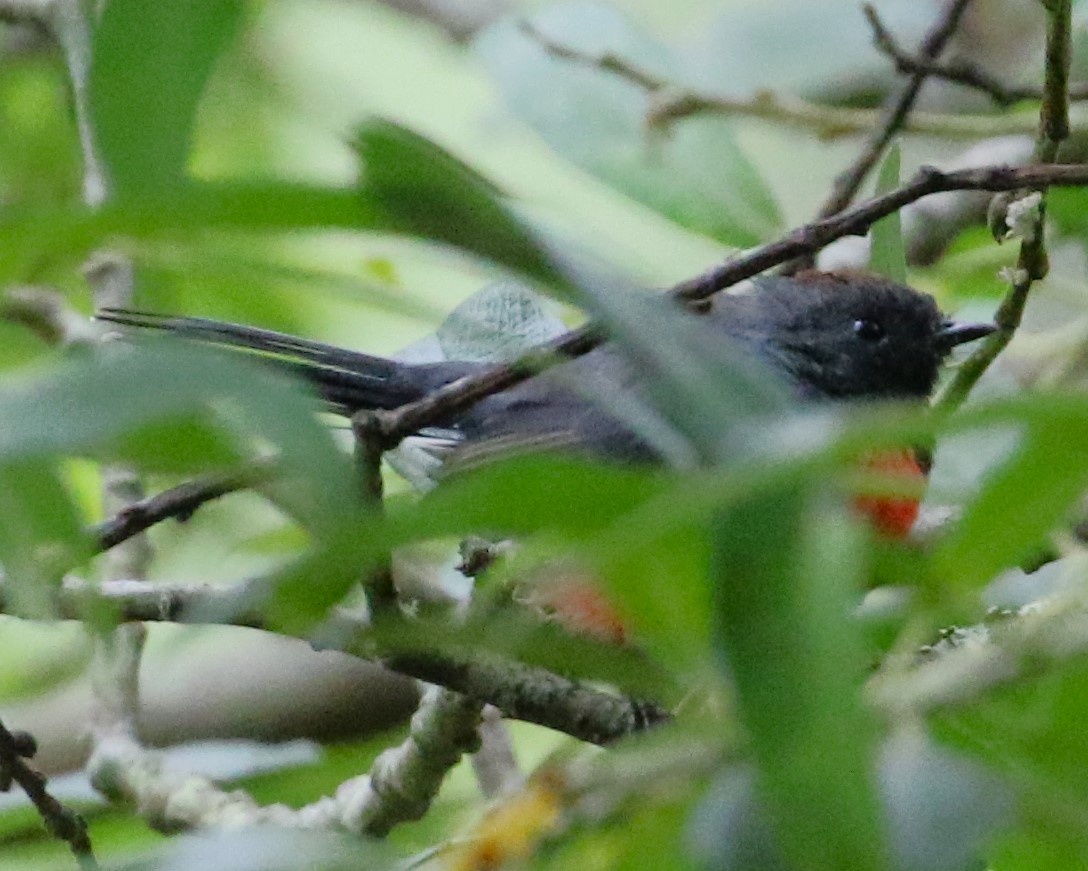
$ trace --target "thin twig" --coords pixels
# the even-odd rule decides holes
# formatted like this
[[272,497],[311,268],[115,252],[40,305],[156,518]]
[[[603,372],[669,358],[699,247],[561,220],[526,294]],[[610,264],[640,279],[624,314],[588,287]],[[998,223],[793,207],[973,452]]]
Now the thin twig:
[[[908,52],[899,45],[883,23],[874,7],[868,3],[862,6],[873,32],[876,47],[894,62],[898,71],[905,74],[923,72],[930,77],[944,80],[983,92],[998,106],[1006,108],[1018,102],[1043,99],[1043,88],[1035,85],[1012,85],[1002,81],[975,64],[962,60],[954,60],[944,63],[926,60]],[[1069,99],[1078,101],[1088,100],[1088,82],[1078,82],[1069,86]]]
[[0,722],[0,789],[6,791],[13,781],[22,788],[41,817],[50,834],[67,843],[80,868],[86,871],[97,870],[99,866],[94,856],[85,821],[79,814],[67,808],[47,791],[45,777],[26,763],[25,759],[33,757],[37,748],[33,737],[23,732],[11,732]]
[[181,484],[150,497],[124,505],[115,515],[93,527],[90,532],[98,552],[106,551],[168,519],[187,520],[204,504],[228,494],[252,487],[269,477],[271,467],[254,465],[243,469],[214,475],[207,475]]
[[[976,383],[1013,338],[1020,324],[1030,290],[1034,282],[1045,277],[1049,268],[1045,242],[1045,182],[1024,185],[1019,197],[996,197],[990,211],[996,212],[996,222],[1022,238],[1017,264],[1011,275],[1011,286],[995,316],[997,330],[985,339],[960,367],[935,402],[942,411],[953,411],[964,402]],[[1044,91],[1033,161],[1039,165],[1055,160],[1060,144],[1070,135],[1068,81],[1071,52],[1071,3],[1067,0],[1046,0],[1048,18]],[[1023,222],[1008,220],[1014,209],[1022,208],[1029,196],[1037,198],[1023,228],[1012,226]]]
[[[386,443],[383,426],[382,411],[365,409],[356,412],[351,421],[355,448],[355,464],[364,503],[380,516],[384,509],[384,487],[382,475],[382,460]],[[369,605],[374,612],[384,612],[397,606],[397,595],[391,563],[387,561],[384,565],[376,567],[365,579]]]
[[[835,179],[831,193],[819,212],[819,217],[825,217],[839,213],[849,205],[866,177],[878,161],[890,142],[907,120],[928,75],[924,70],[912,74],[899,93],[886,103],[881,124],[870,135],[863,150],[851,165]],[[926,60],[932,60],[938,56],[951,38],[971,0],[949,0],[943,14],[923,39],[918,56]]]

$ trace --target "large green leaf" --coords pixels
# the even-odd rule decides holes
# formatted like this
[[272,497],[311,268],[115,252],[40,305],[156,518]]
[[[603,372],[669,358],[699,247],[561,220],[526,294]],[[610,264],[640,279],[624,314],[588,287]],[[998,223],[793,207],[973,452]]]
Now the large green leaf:
[[[771,194],[735,140],[727,120],[705,117],[683,121],[666,135],[650,136],[645,123],[649,100],[644,90],[612,73],[552,55],[523,26],[520,13],[494,25],[477,42],[478,49],[512,111],[532,126],[558,153],[627,194],[690,229],[738,246],[751,245],[773,234],[782,222]],[[610,53],[665,79],[676,78],[678,65],[668,52],[607,5],[581,2],[546,7],[529,18],[531,26],[547,39],[593,56]]]
[[367,205],[378,210],[385,229],[445,242],[534,276],[556,283],[560,277],[525,224],[517,219],[495,186],[464,163],[429,140],[393,122],[375,118],[358,128],[356,144],[364,162],[361,192]]
[[1088,486],[1088,407],[1071,414],[1069,409],[1052,408],[1053,414],[1043,418],[1050,402],[1041,396],[1034,411],[1041,416],[1024,428],[1020,448],[1003,466],[988,476],[979,494],[968,505],[961,520],[934,553],[935,566],[946,583],[961,588],[975,588],[1038,549],[1045,536],[1059,525]]
[[144,238],[209,229],[233,229],[267,231],[312,227],[345,228],[406,234],[455,246],[561,289],[568,281],[552,262],[552,255],[496,188],[465,164],[425,138],[395,123],[378,119],[361,126],[356,143],[364,162],[363,179],[356,191],[274,181],[207,183],[181,180],[169,187],[146,187],[124,192],[98,211],[76,206],[42,209],[32,205],[8,209],[0,221],[0,277],[20,277],[42,260],[52,257],[75,261],[113,235]]
[[74,263],[81,262],[88,253],[115,235],[138,239],[210,229],[273,231],[313,227],[322,228],[383,229],[375,209],[367,207],[363,199],[349,190],[272,181],[248,183],[208,183],[192,182],[167,190],[145,191],[128,198],[116,199],[97,211],[80,206],[45,207],[23,205],[8,207],[0,219],[0,278],[10,280],[27,276],[43,261],[54,259]]
[[813,499],[805,489],[792,487],[767,492],[726,510],[715,524],[711,581],[717,598],[714,614],[727,670],[736,683],[740,714],[750,736],[763,797],[783,852],[801,867],[813,869],[878,869],[885,866],[880,814],[873,781],[875,730],[859,696],[865,661],[859,627],[850,615],[864,568],[862,540],[848,518]]
[[123,196],[151,192],[179,184],[186,174],[197,106],[217,57],[235,34],[244,10],[240,0],[204,0],[178,3],[149,0],[110,0],[95,31],[91,86],[91,108],[95,134],[117,193]]
[[62,483],[55,467],[41,460],[24,461],[0,467],[0,564],[4,566],[5,581],[4,588],[9,607],[17,614],[39,617],[49,615],[49,596],[61,580],[63,573],[89,556],[89,542],[72,499]]
[[[786,413],[792,406],[788,390],[774,372],[709,327],[708,323],[684,311],[670,301],[648,295],[608,276],[599,274],[581,282],[587,307],[600,317],[619,351],[639,374],[639,398],[649,404],[648,413],[660,415],[670,430],[683,436],[692,453],[686,459],[689,466],[694,458],[704,463],[734,463],[742,460],[746,438],[737,434],[755,420]],[[592,399],[640,432],[639,405],[632,402],[633,387],[625,386],[609,395],[593,394]]]
[[[194,470],[272,448],[280,458],[287,478],[293,485],[283,497],[316,532],[335,523],[356,500],[350,468],[324,428],[313,417],[319,405],[280,375],[236,356],[177,342],[161,341],[132,346],[116,344],[92,356],[73,357],[56,366],[10,378],[0,386],[0,466],[12,466],[34,459],[73,454],[116,455],[146,467]],[[226,435],[200,435],[205,424]]]
[[[415,542],[471,534],[490,534],[500,537],[553,531],[581,539],[661,490],[666,477],[652,470],[635,470],[557,457],[539,455],[513,458],[456,477],[419,500],[406,497],[389,500],[383,517],[368,517],[362,529],[346,530],[334,556],[361,573],[387,559],[394,548]],[[292,631],[323,618],[327,609],[347,593],[353,581],[340,572],[327,570],[328,553],[308,563],[299,563],[277,580],[274,619]]]

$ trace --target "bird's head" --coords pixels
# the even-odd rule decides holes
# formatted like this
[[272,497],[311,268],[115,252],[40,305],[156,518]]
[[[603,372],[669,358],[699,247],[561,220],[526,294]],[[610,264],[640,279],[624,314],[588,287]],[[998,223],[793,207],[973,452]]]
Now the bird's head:
[[929,295],[869,273],[853,272],[828,273],[809,271],[790,277],[767,276],[756,280],[753,291],[740,297],[741,305],[725,305],[723,315],[733,321],[730,330],[798,384],[803,394],[812,398],[865,399],[920,399],[928,396],[935,385],[940,365],[954,346],[993,333],[993,324],[959,324],[946,318]]

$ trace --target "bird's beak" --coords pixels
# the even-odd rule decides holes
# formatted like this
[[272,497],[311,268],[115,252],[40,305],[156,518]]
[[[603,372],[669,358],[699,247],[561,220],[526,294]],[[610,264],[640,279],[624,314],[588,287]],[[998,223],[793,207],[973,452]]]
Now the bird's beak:
[[996,331],[996,325],[989,323],[963,323],[947,320],[942,325],[937,335],[939,342],[947,351],[956,346],[987,336]]

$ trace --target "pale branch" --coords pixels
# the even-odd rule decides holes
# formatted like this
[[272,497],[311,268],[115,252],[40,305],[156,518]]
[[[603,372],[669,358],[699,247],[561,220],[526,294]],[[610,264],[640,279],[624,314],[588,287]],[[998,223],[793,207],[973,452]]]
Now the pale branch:
[[83,185],[83,201],[92,208],[102,204],[108,196],[108,180],[105,168],[98,151],[91,122],[90,99],[91,48],[93,23],[89,18],[91,5],[83,0],[0,0],[0,20],[34,24],[45,30],[62,51],[71,86],[73,107],[84,166]]
[[[112,799],[132,802],[149,825],[164,832],[271,825],[287,828],[336,829],[374,837],[382,837],[398,823],[420,818],[429,807],[448,770],[475,747],[480,704],[436,687],[425,693],[405,743],[378,756],[369,775],[348,779],[333,794],[296,810],[281,804],[262,806],[243,790],[226,791],[206,777],[169,769],[164,754],[143,748],[136,739],[130,719],[135,709],[134,701],[119,702],[114,726],[97,729],[95,749],[88,766],[94,786]],[[117,675],[118,686],[132,685],[131,675]]]
[[524,785],[525,777],[518,764],[511,735],[500,710],[490,704],[483,708],[479,730],[480,749],[471,756],[472,765],[484,797],[490,800],[511,794]]
[[92,673],[96,703],[92,728],[93,750],[86,766],[92,785],[110,800],[130,802],[150,826],[164,832],[268,823],[283,826],[304,825],[298,812],[281,805],[262,808],[246,793],[240,790],[227,792],[206,777],[171,769],[162,753],[145,748],[138,739],[139,684],[138,675],[146,629],[143,623],[129,623],[100,640]]
[[[902,73],[924,73],[930,77],[944,80],[985,93],[998,106],[1006,108],[1018,102],[1043,100],[1043,88],[1035,85],[1011,85],[999,79],[977,65],[960,59],[954,59],[944,63],[923,59],[903,49],[888,30],[871,4],[864,4],[863,9],[873,31],[875,46],[894,62],[898,71]],[[1088,100],[1088,82],[1079,82],[1069,85],[1069,99],[1078,101]]]
[[[644,91],[648,98],[646,122],[650,128],[665,128],[681,120],[706,114],[755,119],[810,131],[820,138],[829,139],[872,132],[886,118],[884,113],[875,110],[823,105],[799,98],[762,91],[749,98],[737,98],[690,89],[650,72],[616,53],[587,53],[554,40],[529,23],[523,22],[520,28],[553,57],[615,75]],[[895,131],[948,138],[974,138],[1012,133],[1028,133],[1034,131],[1034,120],[1031,116],[994,118],[986,116],[907,112],[898,121]]]
[[430,686],[424,691],[418,710],[412,718],[409,736],[397,747],[388,749],[378,756],[368,774],[342,783],[333,799],[326,799],[318,804],[336,803],[339,824],[350,832],[383,838],[396,824],[420,819],[428,810],[448,772],[467,754],[479,748],[478,728],[480,723],[482,703],[437,686]]
[[[1045,240],[1046,182],[1024,185],[1017,196],[995,197],[991,207],[991,225],[997,225],[999,238],[1019,237],[1021,241],[1017,264],[1011,273],[1010,287],[995,315],[997,330],[985,339],[960,367],[937,399],[936,406],[944,411],[952,411],[963,403],[977,382],[1011,341],[1019,327],[1032,284],[1046,276],[1049,266]],[[1048,16],[1044,89],[1033,159],[1035,165],[1044,165],[1055,160],[1061,143],[1068,137],[1070,129],[1068,81],[1071,58],[1072,23],[1071,0],[1050,0],[1045,4]],[[1038,202],[1025,209],[1029,197],[1037,198]]]
[[69,809],[50,794],[46,788],[47,779],[25,761],[36,754],[37,746],[33,737],[25,732],[11,732],[0,722],[0,791],[7,791],[13,783],[17,784],[27,795],[51,835],[67,843],[80,868],[86,871],[96,871],[99,867],[94,855],[85,820],[77,813]]
[[[129,579],[109,580],[95,583],[70,575],[54,593],[51,602],[56,619],[84,621],[99,608],[105,606],[120,622],[164,622],[230,625],[251,628],[265,628],[265,617],[253,604],[267,588],[263,579],[254,579],[231,586],[191,585],[170,586]],[[4,586],[0,583],[0,613],[9,613]]]
[[916,657],[889,659],[881,670],[869,680],[866,691],[869,701],[891,721],[920,717],[935,711],[969,703],[1000,687],[1023,682],[1031,677],[1044,675],[1053,667],[1082,659],[1088,652],[1088,609],[1082,591],[1050,598],[1025,606],[1015,614],[985,625],[948,632],[943,640]]
[[50,345],[62,345],[85,344],[93,340],[95,333],[89,319],[69,306],[62,294],[50,288],[33,286],[20,286],[8,289],[0,300],[0,318],[25,327],[29,329]]

